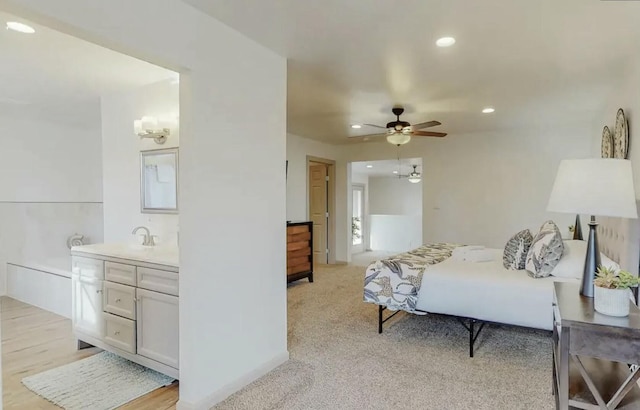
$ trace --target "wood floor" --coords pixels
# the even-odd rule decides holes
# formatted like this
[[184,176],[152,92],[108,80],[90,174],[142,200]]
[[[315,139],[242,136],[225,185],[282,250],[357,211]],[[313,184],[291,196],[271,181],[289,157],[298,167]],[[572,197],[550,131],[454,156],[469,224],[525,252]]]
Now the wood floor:
[[[3,404],[5,410],[18,409],[60,409],[60,408],[26,389],[21,383],[22,378],[90,356],[100,351],[96,348],[84,349],[79,351],[75,349],[76,343],[71,327],[71,321],[52,313],[7,297],[1,297],[0,304],[2,347],[2,364]],[[175,404],[178,400],[178,382],[170,386],[158,389],[119,408],[124,409],[160,410],[175,409]]]

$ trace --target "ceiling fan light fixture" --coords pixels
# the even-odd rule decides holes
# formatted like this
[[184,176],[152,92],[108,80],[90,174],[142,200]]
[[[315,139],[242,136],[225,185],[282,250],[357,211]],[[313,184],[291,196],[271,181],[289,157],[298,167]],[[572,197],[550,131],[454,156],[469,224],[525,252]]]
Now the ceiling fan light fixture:
[[421,180],[421,174],[417,172],[416,167],[417,169],[417,165],[413,165],[413,170],[408,176],[408,181],[412,183],[419,183]]
[[392,144],[397,145],[402,145],[407,143],[410,142],[411,138],[410,134],[405,134],[401,132],[400,133],[396,133],[390,134],[387,136],[387,141]]

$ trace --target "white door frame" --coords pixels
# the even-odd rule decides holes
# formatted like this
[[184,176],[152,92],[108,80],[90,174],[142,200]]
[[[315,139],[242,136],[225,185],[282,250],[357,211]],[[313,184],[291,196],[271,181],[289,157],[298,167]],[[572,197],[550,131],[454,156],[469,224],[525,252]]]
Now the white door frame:
[[[365,184],[357,183],[352,183],[351,192],[352,198],[353,198],[353,191],[362,191],[361,210],[361,219],[360,223],[361,229],[361,241],[360,245],[353,245],[353,239],[352,242],[352,246],[351,250],[352,254],[361,253],[365,251],[367,247],[367,232],[366,213],[365,204],[366,192],[366,188]],[[352,218],[354,214],[352,209]],[[352,207],[353,205],[353,199],[352,200]]]

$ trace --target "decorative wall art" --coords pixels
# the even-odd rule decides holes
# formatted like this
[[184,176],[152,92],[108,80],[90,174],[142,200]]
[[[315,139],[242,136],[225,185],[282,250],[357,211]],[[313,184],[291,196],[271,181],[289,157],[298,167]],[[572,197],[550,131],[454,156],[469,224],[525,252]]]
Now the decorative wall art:
[[617,111],[616,118],[613,138],[614,152],[614,158],[626,159],[628,155],[629,140],[628,129],[628,124],[624,114],[624,112],[621,108]]
[[601,158],[613,158],[614,152],[614,147],[613,138],[610,130],[608,126],[604,126],[602,133],[601,154]]

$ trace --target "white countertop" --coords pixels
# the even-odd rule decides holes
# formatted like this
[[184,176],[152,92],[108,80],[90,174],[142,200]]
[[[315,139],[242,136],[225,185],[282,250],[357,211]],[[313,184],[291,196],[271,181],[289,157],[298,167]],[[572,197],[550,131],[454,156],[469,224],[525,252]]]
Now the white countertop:
[[151,247],[124,243],[102,243],[100,244],[95,244],[79,246],[75,246],[70,249],[73,254],[77,252],[85,254],[96,255],[150,263],[169,266],[179,268],[179,249],[175,246],[155,246]]

